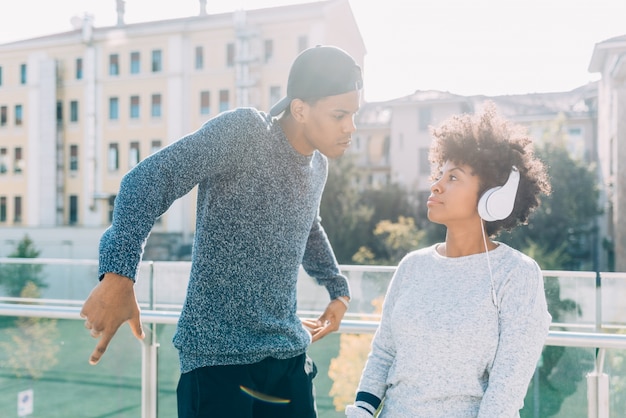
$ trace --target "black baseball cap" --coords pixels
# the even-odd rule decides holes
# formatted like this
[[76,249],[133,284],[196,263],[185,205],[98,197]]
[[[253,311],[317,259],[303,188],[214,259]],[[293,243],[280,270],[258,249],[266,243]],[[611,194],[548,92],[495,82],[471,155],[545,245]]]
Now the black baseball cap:
[[346,52],[338,47],[318,45],[305,50],[298,55],[291,66],[287,87],[287,95],[270,108],[270,116],[276,116],[285,111],[294,98],[306,100],[315,99],[342,94],[361,89],[363,85],[361,69],[354,59]]

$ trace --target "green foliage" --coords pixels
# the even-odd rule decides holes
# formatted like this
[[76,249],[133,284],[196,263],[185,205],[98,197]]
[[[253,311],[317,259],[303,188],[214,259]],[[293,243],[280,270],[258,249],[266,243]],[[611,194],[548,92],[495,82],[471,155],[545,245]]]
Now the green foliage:
[[[348,155],[330,162],[328,179],[320,207],[322,222],[333,248],[338,261],[342,264],[368,264],[375,260],[388,260],[389,256],[387,244],[383,242],[374,232],[378,224],[382,221],[396,221],[401,216],[415,218],[416,212],[408,194],[404,189],[396,185],[391,185],[381,189],[361,188],[356,181],[359,176],[359,171],[354,162],[353,156]],[[368,250],[370,254],[363,253]]]
[[418,248],[418,246],[425,233],[417,229],[414,219],[409,217],[399,216],[398,222],[392,222],[388,220],[384,220],[379,222],[374,231],[374,235],[378,240],[382,248],[378,257],[367,247],[361,247],[357,253],[353,256],[353,261],[360,264],[395,265],[408,253]]
[[[411,202],[411,197],[407,191],[398,185],[394,184],[385,187],[381,189],[365,189],[362,194],[361,203],[372,209],[373,213],[367,228],[370,232],[368,235],[368,240],[361,243],[361,246],[367,247],[374,255],[373,260],[378,260],[382,264],[393,264],[398,261],[404,254],[392,256],[393,250],[385,240],[386,236],[376,233],[377,228],[383,223],[393,224],[394,222],[403,223],[399,218],[408,219],[412,219],[412,224],[414,227],[417,214],[414,203]],[[404,249],[410,251],[416,249],[414,246],[406,245]],[[355,259],[353,255],[352,261],[357,262],[358,257]],[[416,231],[420,228],[411,227]]]
[[366,226],[370,220],[374,210],[361,203],[360,193],[354,179],[358,178],[358,170],[351,155],[346,155],[341,158],[330,161],[328,180],[322,198],[320,209],[322,224],[327,234],[339,263],[346,264],[350,262],[352,256],[371,233]]
[[548,243],[540,242],[534,242],[531,238],[527,238],[524,246],[520,248],[521,251],[536,261],[542,270],[559,270],[564,266],[569,264],[571,260],[571,256],[567,253],[567,243],[563,243],[558,247],[550,249],[550,247],[555,247]]
[[[40,289],[48,286],[41,277],[41,272],[44,266],[32,264],[7,264],[5,265],[0,265],[0,286],[4,287],[8,296],[15,297],[19,297],[26,284],[30,282],[37,286]],[[35,248],[34,242],[26,235],[23,239],[19,241],[14,251],[7,258],[37,258],[41,252]]]
[[[6,354],[2,357],[6,359],[1,366],[12,370],[16,377],[26,376],[34,379],[38,379],[58,362],[57,355],[60,348],[55,342],[59,335],[57,327],[57,320],[53,319],[30,317],[20,317],[15,320],[15,327],[4,331],[11,337],[9,341],[0,342],[0,347]],[[39,298],[39,292],[36,285],[29,281],[23,288],[20,297],[25,298]]]
[[[536,150],[537,155],[546,163],[552,186],[552,195],[543,198],[540,206],[531,216],[529,224],[501,234],[500,239],[516,248],[523,249],[530,243],[541,243],[541,251],[558,263],[552,266],[553,269],[572,270],[589,270],[594,268],[596,223],[597,218],[602,212],[598,202],[599,191],[594,171],[594,167],[571,157],[564,145],[547,143]],[[554,252],[558,253],[558,258],[547,255]]]

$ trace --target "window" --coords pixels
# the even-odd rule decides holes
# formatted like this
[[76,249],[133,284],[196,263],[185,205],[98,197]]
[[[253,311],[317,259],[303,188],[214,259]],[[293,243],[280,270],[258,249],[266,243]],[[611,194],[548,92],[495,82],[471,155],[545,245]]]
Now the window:
[[109,57],[109,75],[114,76],[120,75],[119,74],[119,58],[118,54],[110,54]]
[[57,101],[56,106],[56,117],[57,125],[61,125],[63,122],[63,105],[62,101]]
[[220,90],[219,95],[219,111],[222,112],[229,109],[229,91],[227,90]]
[[139,74],[140,72],[140,53],[138,52],[131,52],[130,57],[130,73],[133,74]]
[[161,94],[153,94],[151,100],[151,116],[154,118],[160,118],[162,113],[161,98]]
[[204,60],[203,47],[201,46],[196,46],[195,49],[195,69],[202,69],[204,66]]
[[26,64],[21,64],[20,67],[20,84],[25,85],[27,82],[27,68]]
[[7,220],[7,200],[6,196],[0,196],[0,222],[4,224]]
[[226,63],[227,67],[233,67],[235,63],[235,46],[233,43],[229,43],[226,47],[227,47],[226,54]]
[[150,149],[151,154],[152,154],[158,151],[162,148],[162,141],[157,139],[158,140],[152,140],[151,143],[151,151]]
[[114,204],[116,196],[117,195],[111,195],[108,200],[108,215],[109,213],[108,219],[109,217],[109,222],[111,223],[113,219]]
[[14,199],[14,223],[21,223],[22,219],[22,200],[21,196],[15,196]]
[[431,112],[431,108],[429,107],[419,108],[418,121],[419,119],[419,131],[427,131],[431,122],[432,117]]
[[273,57],[273,40],[265,40],[264,43],[264,60],[266,63],[270,61]]
[[140,116],[139,96],[131,96],[130,101],[130,118],[133,119],[138,119]]
[[70,195],[69,198],[69,203],[68,224],[70,225],[74,225],[78,223],[78,196],[74,195]]
[[568,135],[570,136],[581,137],[582,135],[582,128],[578,127],[572,127],[568,128]]
[[108,170],[111,172],[117,171],[119,168],[119,153],[118,144],[116,143],[110,143],[109,146],[107,162]]
[[0,148],[0,174],[3,174],[7,173],[8,169],[8,165],[7,148]]
[[21,126],[23,123],[23,110],[22,105],[15,105],[15,125],[17,126]]
[[69,167],[69,170],[74,172],[78,171],[79,160],[78,151],[78,145],[70,145]]
[[200,94],[200,112],[202,115],[206,115],[210,114],[210,92],[208,91],[201,91]]
[[[383,158],[386,164],[390,163],[389,162],[390,154],[391,140],[389,135],[384,136],[383,149]],[[388,184],[388,181],[387,183],[384,184]]]
[[119,118],[119,99],[116,97],[112,97],[110,98],[109,99],[109,120],[118,120]]
[[161,72],[162,70],[162,54],[161,50],[153,50],[152,53],[152,64],[151,69],[152,67],[152,72]]
[[130,143],[129,156],[129,168],[133,168],[134,167],[139,163],[140,159],[140,154],[139,150],[140,146],[138,141],[134,141]]
[[270,90],[269,95],[270,95],[269,100],[271,105],[275,104],[276,103],[282,98],[281,95],[281,88],[278,86],[270,86]]
[[419,168],[418,166],[419,174],[424,175],[428,175],[432,172],[431,171],[430,163],[428,158],[429,154],[429,148],[420,148],[419,151],[419,161],[418,159]]
[[78,122],[78,101],[74,100],[70,102],[70,122]]
[[0,126],[6,126],[8,119],[8,110],[7,106],[0,106]]
[[83,62],[82,58],[77,58],[75,62],[75,76],[77,80],[81,80],[83,77]]
[[14,167],[14,173],[22,173],[23,169],[23,161],[22,148],[17,146],[14,150],[14,164],[13,169]]
[[299,52],[303,51],[308,48],[308,37],[305,35],[303,35],[298,37],[298,50]]

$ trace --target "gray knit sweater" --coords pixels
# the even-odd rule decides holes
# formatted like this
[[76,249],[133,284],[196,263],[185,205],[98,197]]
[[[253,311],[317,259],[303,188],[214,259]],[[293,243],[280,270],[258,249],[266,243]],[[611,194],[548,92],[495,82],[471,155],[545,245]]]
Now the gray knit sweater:
[[254,109],[244,108],[223,113],[210,120],[198,130],[168,146],[144,160],[124,176],[115,204],[113,223],[101,237],[99,274],[113,272],[135,279],[145,243],[156,218],[165,212],[173,202],[198,185],[196,229],[187,295],[173,342],[179,351],[181,373],[204,366],[254,363],[266,357],[288,358],[304,353],[311,339],[296,314],[296,283],[300,265],[327,290],[331,299],[349,293],[348,283],[340,271],[318,215],[320,201],[327,174],[327,159],[317,151],[311,156],[302,156],[289,143],[276,119]]
[[500,242],[496,249],[489,252],[498,309],[493,301],[486,253],[456,258],[447,258],[438,254],[434,246],[411,253],[401,261],[389,287],[383,307],[381,322],[373,341],[371,351],[359,385],[356,404],[347,408],[348,417],[372,417],[358,405],[373,410],[368,404],[380,399],[384,400],[380,418],[508,418],[517,417],[546,338],[551,318],[547,310],[541,270],[532,259]]

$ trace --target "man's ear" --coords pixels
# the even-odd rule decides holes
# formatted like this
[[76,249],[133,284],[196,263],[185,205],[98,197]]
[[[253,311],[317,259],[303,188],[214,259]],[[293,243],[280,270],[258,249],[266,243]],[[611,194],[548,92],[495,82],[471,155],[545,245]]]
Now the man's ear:
[[306,113],[308,109],[308,104],[302,100],[297,98],[292,100],[290,104],[290,108],[291,114],[297,122],[303,122],[306,118]]

